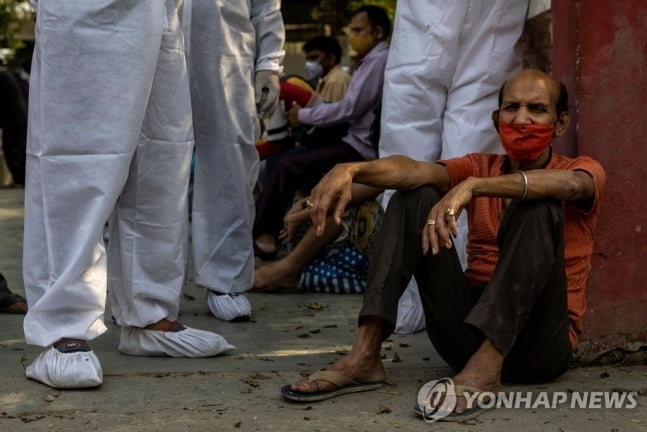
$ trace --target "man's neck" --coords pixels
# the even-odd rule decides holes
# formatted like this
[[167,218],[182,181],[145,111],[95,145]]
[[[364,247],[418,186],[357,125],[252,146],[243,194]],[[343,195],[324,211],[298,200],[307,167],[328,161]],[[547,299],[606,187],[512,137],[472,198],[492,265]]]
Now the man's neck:
[[547,152],[543,153],[539,158],[533,161],[520,163],[513,161],[508,158],[510,162],[510,172],[516,172],[520,170],[526,171],[545,168],[549,163],[551,159],[552,155],[552,147]]

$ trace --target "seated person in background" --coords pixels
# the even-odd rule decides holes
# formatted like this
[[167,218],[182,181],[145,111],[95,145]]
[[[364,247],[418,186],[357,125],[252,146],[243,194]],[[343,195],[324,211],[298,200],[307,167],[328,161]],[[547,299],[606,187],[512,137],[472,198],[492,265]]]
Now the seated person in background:
[[340,65],[342,53],[342,49],[337,39],[326,36],[318,36],[309,40],[303,45],[303,49],[306,59],[305,67],[307,80],[311,82],[319,95],[325,103],[336,102],[343,99],[350,84],[351,78],[350,74],[343,70]]
[[300,188],[309,190],[335,163],[375,159],[376,151],[369,139],[370,128],[375,117],[374,111],[381,101],[384,69],[388,50],[387,38],[390,31],[390,21],[384,9],[376,6],[363,6],[354,13],[351,20],[351,42],[360,59],[345,97],[341,101],[304,108],[294,105],[288,114],[288,120],[293,127],[303,124],[330,126],[346,122],[350,125],[342,140],[321,142],[300,146],[282,153],[279,160],[266,177],[264,188],[256,204],[257,211],[254,226],[254,242],[257,253],[267,255],[276,253],[276,237],[283,226],[283,216],[293,199],[296,190]]
[[263,131],[263,136],[256,144],[260,159],[263,160],[272,155],[288,149],[294,146],[294,134],[289,134],[286,114],[294,104],[303,107],[309,107],[323,102],[327,103],[341,101],[345,95],[352,77],[340,67],[342,49],[337,39],[326,36],[318,36],[306,42],[303,46],[303,50],[306,57],[305,69],[306,73],[306,80],[297,75],[283,75],[280,79],[279,105],[271,117],[261,124]]
[[[353,188],[351,207],[345,211],[340,226],[329,222],[322,236],[317,236],[311,223],[303,236],[289,253],[283,258],[268,265],[256,268],[254,276],[254,288],[270,292],[283,288],[298,287],[307,291],[334,293],[362,293],[365,287],[369,256],[381,222],[382,214],[381,206],[375,198],[383,190],[357,184]],[[284,218],[284,228],[279,235],[279,240],[286,242],[295,241],[295,236],[300,227],[310,222],[310,209],[312,205],[310,199],[305,198],[297,201]]]
[[[400,155],[369,162],[341,164],[331,170],[311,193],[313,219],[318,235],[325,232],[329,209],[334,207],[334,218],[337,224],[350,196],[353,182],[381,188],[399,189],[389,203],[371,260],[356,338],[350,353],[327,369],[281,389],[284,397],[299,401],[320,400],[348,392],[376,389],[384,383],[385,370],[380,357],[381,342],[391,334],[396,320],[398,301],[412,275],[416,278],[424,310],[429,338],[442,358],[458,372],[452,380],[432,381],[421,388],[415,410],[428,419],[462,420],[478,415],[482,410],[465,397],[465,389],[472,395],[499,391],[502,382],[533,383],[551,380],[566,372],[581,332],[585,304],[585,289],[593,248],[593,237],[607,175],[599,163],[585,156],[571,158],[552,153],[551,140],[564,134],[569,122],[566,87],[539,70],[525,70],[511,77],[500,91],[499,108],[491,115],[506,154],[473,154],[437,162],[419,162]],[[457,234],[456,218],[465,210],[468,216],[468,268],[463,272],[451,238]],[[442,402],[454,400],[456,405],[445,407]]]

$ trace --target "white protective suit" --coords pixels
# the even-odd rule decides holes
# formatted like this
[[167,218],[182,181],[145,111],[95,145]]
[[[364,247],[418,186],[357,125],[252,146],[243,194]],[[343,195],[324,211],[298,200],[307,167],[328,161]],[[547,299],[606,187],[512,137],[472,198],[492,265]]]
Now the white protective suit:
[[[240,293],[252,288],[254,261],[252,230],[255,214],[255,204],[252,193],[258,176],[259,159],[255,144],[260,135],[259,121],[256,112],[254,84],[258,71],[269,71],[278,77],[284,53],[283,48],[285,35],[279,0],[248,0],[234,1],[212,0],[192,0],[191,13],[186,13],[190,3],[186,2],[183,26],[189,38],[188,51],[196,146],[193,206],[192,213],[192,241],[196,283],[215,293]],[[278,78],[272,95],[274,107],[278,96]]]
[[[31,78],[29,135],[27,147],[27,179],[25,193],[24,277],[29,309],[24,322],[26,342],[46,347],[62,337],[92,340],[107,330],[103,320],[108,278],[114,317],[119,325],[141,327],[165,319],[176,320],[185,273],[187,240],[186,193],[193,141],[189,89],[178,10],[182,0],[151,1],[133,0],[68,0],[37,3],[36,43]],[[108,260],[102,238],[103,227],[110,216],[110,235]]]
[[[401,154],[420,160],[432,161],[456,157],[473,152],[503,153],[490,115],[498,106],[497,100],[499,89],[506,79],[521,68],[522,56],[518,42],[524,26],[528,5],[528,0],[398,0],[393,34],[386,67],[381,120],[380,157]],[[467,224],[464,212],[459,219],[459,235],[454,241],[464,266],[466,262],[465,252]],[[411,293],[413,282],[403,296],[407,304],[418,304],[417,292]],[[418,320],[424,328],[422,312],[401,311],[398,315]],[[395,332],[405,333],[420,326],[399,322]],[[385,207],[393,191],[386,191],[383,202]]]

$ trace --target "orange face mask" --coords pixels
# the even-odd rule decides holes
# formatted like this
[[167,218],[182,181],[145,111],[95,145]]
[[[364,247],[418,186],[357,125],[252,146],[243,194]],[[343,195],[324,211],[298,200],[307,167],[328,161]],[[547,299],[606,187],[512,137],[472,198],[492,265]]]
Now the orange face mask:
[[513,161],[520,162],[528,162],[536,160],[546,149],[551,143],[555,128],[555,125],[517,124],[513,124],[498,122],[499,134],[501,142],[506,153]]

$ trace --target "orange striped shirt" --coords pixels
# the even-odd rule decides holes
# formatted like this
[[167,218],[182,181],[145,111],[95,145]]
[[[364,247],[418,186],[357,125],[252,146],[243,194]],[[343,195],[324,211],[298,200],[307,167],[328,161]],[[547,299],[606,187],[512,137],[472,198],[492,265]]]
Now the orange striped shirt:
[[[564,225],[565,261],[567,284],[568,312],[571,325],[569,333],[570,340],[574,348],[582,331],[582,320],[586,307],[585,289],[593,250],[593,239],[606,177],[604,169],[597,161],[585,156],[573,158],[553,154],[549,163],[545,169],[581,170],[591,175],[595,186],[595,196],[590,209],[583,209],[568,201],[563,203],[565,221]],[[477,197],[467,205],[469,231],[467,248],[468,264],[465,274],[469,284],[473,286],[484,286],[491,278],[498,258],[497,235],[503,215],[503,198]],[[468,177],[490,177],[506,174],[505,168],[507,159],[506,155],[484,154],[474,153],[460,158],[438,161],[448,169],[452,188]]]

